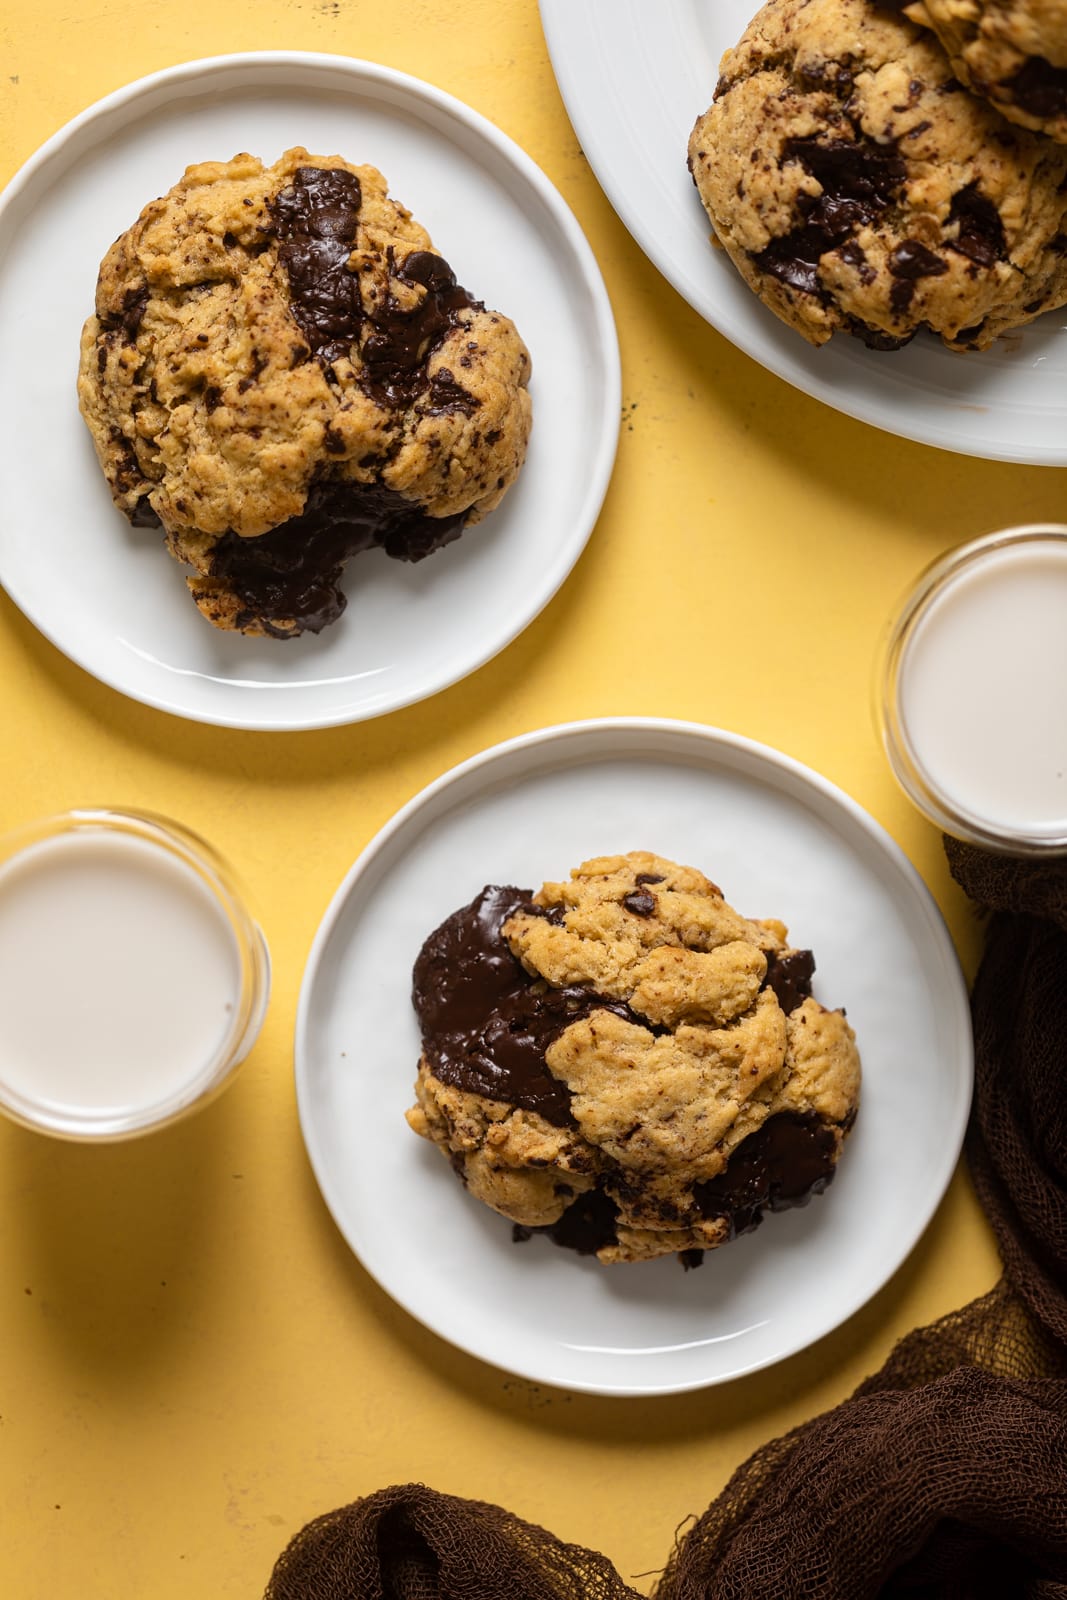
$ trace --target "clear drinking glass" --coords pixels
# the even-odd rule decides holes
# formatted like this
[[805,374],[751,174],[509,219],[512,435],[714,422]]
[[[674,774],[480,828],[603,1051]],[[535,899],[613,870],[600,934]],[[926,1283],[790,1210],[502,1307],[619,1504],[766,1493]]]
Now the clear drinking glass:
[[880,667],[878,700],[883,741],[895,775],[914,802],[938,826],[955,836],[1006,854],[1039,857],[1067,853],[1067,525],[1033,524],[990,533],[949,552],[925,570],[893,619]]
[[249,1051],[260,1030],[269,998],[270,966],[266,942],[229,867],[210,846],[177,823],[157,815],[107,807],[78,809],[27,824],[0,839],[0,1108],[16,1121],[43,1132],[79,1140],[116,1140],[141,1134],[182,1118],[217,1095]]

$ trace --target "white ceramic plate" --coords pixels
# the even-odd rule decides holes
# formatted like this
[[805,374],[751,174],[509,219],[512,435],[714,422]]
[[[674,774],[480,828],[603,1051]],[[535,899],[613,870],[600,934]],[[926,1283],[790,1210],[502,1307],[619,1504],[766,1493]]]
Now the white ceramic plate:
[[[914,1245],[942,1196],[957,1158],[969,1105],[972,1065],[967,998],[951,942],[926,888],[887,834],[844,794],[793,760],[745,739],[690,723],[611,719],[547,729],[493,748],[442,777],[400,811],[357,860],[325,915],[307,964],[296,1027],[296,1080],[302,1129],[321,1190],[343,1235],[369,1272],[412,1315],[461,1349],[530,1380],[604,1394],[668,1392],[711,1385],[778,1361],[836,1327],[882,1286]],[[412,965],[426,934],[490,882],[536,886],[589,856],[644,847],[705,869],[744,913],[786,920],[794,940],[817,954],[816,998],[846,1007],[862,1049],[864,1084],[860,1113],[830,1190],[803,1209],[775,1215],[686,1274],[675,1259],[608,1269],[539,1237],[515,1246],[508,1223],[469,1197],[438,1152],[405,1125],[419,1053],[419,1034],[410,999]]]
[[[0,487],[0,580],[14,601],[51,641],[94,676],[138,700],[196,720],[257,729],[307,728],[357,721],[424,698],[477,668],[510,642],[549,601],[574,564],[596,519],[613,463],[619,416],[618,350],[609,303],[589,246],[557,192],[525,154],[485,119],[437,89],[384,67],[335,56],[267,53],[195,62],[148,77],[102,100],[53,137],[18,174],[0,201],[0,324],[5,329],[0,379],[0,435],[8,441]],[[349,574],[347,611],[323,636],[280,642],[220,634],[201,619],[157,533],[129,529],[113,506],[76,407],[75,385],[80,328],[92,309],[98,264],[113,239],[191,163],[249,150],[269,162],[296,144],[378,166],[471,291],[513,317],[532,354],[535,424],[526,468],[499,510],[453,545],[414,567],[373,552],[358,556]]]
[[738,347],[796,387],[852,416],[906,437],[968,454],[1032,464],[1067,465],[1067,312],[1050,313],[981,354],[952,353],[931,336],[920,336],[899,353],[877,353],[840,334],[821,350],[812,349],[761,305],[724,254],[711,246],[709,225],[686,166],[687,141],[695,120],[711,103],[722,53],[736,42],[758,8],[758,0],[540,0],[541,16],[558,83],[584,152],[621,219],[650,259],[694,308]]

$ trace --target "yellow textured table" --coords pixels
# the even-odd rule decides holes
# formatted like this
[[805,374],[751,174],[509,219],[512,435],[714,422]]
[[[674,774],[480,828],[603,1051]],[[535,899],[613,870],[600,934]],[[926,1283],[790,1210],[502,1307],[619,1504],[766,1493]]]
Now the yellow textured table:
[[[617,470],[592,542],[563,590],[534,625],[493,663],[432,701],[354,728],[293,735],[243,734],[185,723],[127,701],[74,668],[0,596],[3,769],[0,828],[78,803],[113,802],[170,812],[216,843],[251,885],[274,956],[275,992],[265,1032],[234,1088],[204,1114],[154,1138],[104,1149],[78,1148],[0,1125],[0,1506],[0,1592],[17,1600],[258,1595],[282,1544],[310,1516],[389,1483],[417,1479],[462,1495],[491,1499],[571,1540],[599,1547],[644,1588],[686,1515],[700,1510],[756,1444],[845,1396],[905,1331],[989,1287],[996,1253],[962,1174],[915,1252],[874,1301],[829,1338],[766,1372],[703,1393],[652,1400],[609,1400],[545,1390],[470,1360],[415,1324],[364,1273],[330,1223],[304,1156],[294,1105],[291,1043],[301,971],[322,910],[357,852],[401,803],[447,767],[494,742],[547,723],[603,714],[658,714],[709,722],[777,746],[835,781],[889,828],[933,888],[970,969],[978,933],[942,862],[939,839],[898,794],[877,744],[870,708],[870,662],[887,613],[917,570],[942,549],[985,528],[1062,514],[1065,473],[955,458],[883,435],[799,395],[735,351],[676,296],[631,242],[586,165],[555,88],[534,0],[189,0],[175,8],[119,0],[9,0],[0,34],[0,179],[73,114],[125,81],[182,60],[251,47],[326,50],[370,58],[431,80],[495,121],[539,162],[577,213],[603,268],[619,325],[625,396]],[[641,613],[640,656],[619,657],[619,624]]]

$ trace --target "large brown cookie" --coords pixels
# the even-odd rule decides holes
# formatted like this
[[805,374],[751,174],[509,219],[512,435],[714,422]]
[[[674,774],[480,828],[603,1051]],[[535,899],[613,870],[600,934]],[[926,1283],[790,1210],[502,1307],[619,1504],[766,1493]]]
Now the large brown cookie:
[[933,29],[947,53],[957,76],[975,93],[987,99],[1009,120],[1067,144],[1067,0],[917,0],[906,8],[909,17]]
[[898,13],[862,0],[769,0],[722,63],[714,104],[695,124],[689,143],[689,165],[718,238],[745,279],[775,314],[817,346],[844,330],[878,349],[896,349],[925,327],[957,349],[985,349],[1000,335],[1067,301],[1067,150],[1003,120],[994,109],[963,90],[937,40]]
[[345,603],[337,583],[348,556],[377,544],[398,559],[418,561],[495,508],[522,466],[530,425],[529,356],[513,324],[462,289],[423,228],[389,195],[378,171],[294,148],[269,168],[250,155],[194,167],[115,242],[101,266],[95,313],[85,325],[78,387],[80,404],[117,505],[138,525],[163,526],[170,552],[196,569],[188,584],[201,611],[218,627],[282,638],[335,621]]
[[781,922],[745,920],[701,873],[647,852],[586,861],[565,883],[547,883],[533,896],[523,889],[489,888],[427,939],[415,967],[414,997],[424,1039],[410,1126],[442,1149],[473,1194],[525,1230],[539,1229],[606,1262],[643,1260],[677,1252],[691,1265],[699,1254],[756,1225],[763,1211],[799,1204],[828,1184],[858,1104],[860,1069],[854,1036],[842,1012],[827,1010],[809,994],[813,957],[790,947]]

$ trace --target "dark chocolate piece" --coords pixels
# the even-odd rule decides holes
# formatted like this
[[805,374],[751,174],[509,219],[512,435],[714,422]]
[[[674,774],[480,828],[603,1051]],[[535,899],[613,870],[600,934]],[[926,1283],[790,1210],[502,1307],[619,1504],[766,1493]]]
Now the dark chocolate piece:
[[278,194],[271,207],[279,242],[279,260],[289,277],[292,313],[318,359],[325,365],[347,354],[362,328],[363,312],[358,277],[347,269],[356,236],[363,195],[358,177],[342,169],[301,168],[296,172],[292,184]]
[[555,1126],[574,1126],[568,1088],[549,1073],[544,1052],[568,1025],[602,1008],[640,1024],[642,1020],[626,1006],[580,986],[554,989],[529,975],[512,954],[500,931],[505,921],[519,909],[538,914],[541,910],[530,903],[531,891],[508,886],[489,886],[468,906],[453,914],[427,938],[414,965],[413,1002],[420,1022],[424,1054],[435,1076],[451,1086],[539,1113]]
[[536,1234],[545,1234],[557,1245],[575,1250],[578,1254],[591,1255],[616,1242],[617,1207],[600,1186],[581,1194],[570,1204],[556,1223],[536,1226],[512,1225],[512,1240],[516,1243],[525,1243]]
[[[430,353],[439,346],[465,309],[481,310],[485,307],[460,286],[446,260],[432,252],[412,252],[395,271],[396,279],[411,286],[423,286],[425,294],[413,309],[401,309],[391,294],[373,311],[370,331],[361,350],[369,393],[381,403],[399,407],[410,405],[426,386],[425,365]],[[456,380],[453,374],[437,373],[436,378],[443,381],[431,389],[428,411],[461,410],[470,415],[479,403]]]
[[799,950],[780,957],[772,952],[767,952],[767,970],[761,987],[771,989],[775,994],[781,1008],[787,1015],[799,1007],[802,1002],[811,995],[811,980],[815,970],[814,954],[809,950]]
[[107,332],[121,332],[125,343],[131,344],[135,343],[149,297],[149,288],[147,284],[137,288],[130,288],[125,291],[121,310],[104,312],[99,318],[100,326]]
[[649,918],[656,910],[656,901],[654,896],[646,891],[635,890],[628,893],[623,897],[622,904],[630,912],[643,918]]
[[[693,1188],[697,1204],[704,1218],[726,1218],[731,1239],[758,1227],[765,1209],[777,1212],[805,1205],[812,1196],[823,1192],[834,1178],[837,1140],[834,1128],[812,1113],[779,1112],[735,1148],[723,1173]],[[514,1242],[523,1242],[536,1233],[546,1233],[555,1244],[591,1255],[615,1242],[618,1209],[601,1185],[609,1179],[578,1197],[555,1224],[532,1228],[512,1228]],[[678,1253],[685,1270],[700,1266],[704,1253],[700,1248]]]
[[256,618],[275,637],[289,637],[294,630],[318,632],[339,617],[347,603],[338,586],[346,561],[358,552],[377,546],[395,559],[418,561],[459,537],[467,518],[466,512],[443,518],[430,517],[419,505],[383,485],[324,480],[311,487],[304,512],[255,538],[242,538],[228,530],[212,552],[211,574],[232,589],[244,610],[242,626]]
[[958,223],[958,235],[955,241],[947,241],[947,247],[965,256],[979,266],[988,267],[1007,256],[1006,243],[1002,221],[994,204],[973,185],[969,185],[954,195],[950,209],[949,221]]
[[1034,56],[1027,60],[1014,77],[1004,81],[999,87],[1010,91],[1012,100],[1023,111],[1033,116],[1044,119],[1062,116],[1067,109],[1067,69],[1055,66],[1044,57]]
[[413,305],[401,305],[392,293],[370,309],[363,306],[358,275],[349,268],[362,206],[362,192],[358,177],[342,169],[301,168],[271,205],[279,243],[279,260],[289,276],[292,314],[324,368],[358,348],[366,390],[381,404],[395,408],[409,407],[428,388],[428,415],[459,410],[470,416],[480,403],[445,369],[428,381],[425,363],[465,310],[485,308],[458,283],[446,260],[431,251],[413,251],[397,265],[392,247],[386,256],[392,280],[424,290]]
[[702,1215],[728,1219],[731,1239],[758,1226],[765,1208],[775,1212],[802,1205],[813,1195],[824,1191],[834,1176],[837,1139],[834,1128],[812,1113],[781,1112],[771,1117],[734,1150],[723,1173],[694,1187],[694,1195]]
[[942,259],[918,240],[905,239],[891,251],[888,260],[890,271],[895,279],[890,292],[890,302],[892,310],[900,315],[911,305],[916,284],[921,277],[944,275],[948,270],[948,266]]
[[879,145],[871,141],[795,139],[786,143],[785,158],[799,161],[819,182],[824,192],[819,197],[798,197],[798,208],[805,220],[802,226],[774,240],[753,258],[756,266],[790,286],[812,294],[822,292],[817,267],[822,256],[840,247],[860,228],[873,222],[892,202],[906,174],[906,165],[893,145]]

